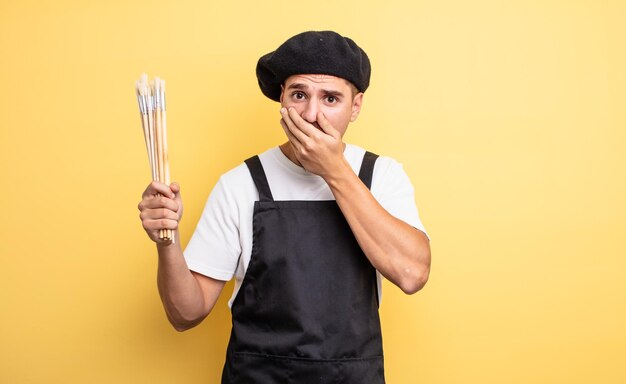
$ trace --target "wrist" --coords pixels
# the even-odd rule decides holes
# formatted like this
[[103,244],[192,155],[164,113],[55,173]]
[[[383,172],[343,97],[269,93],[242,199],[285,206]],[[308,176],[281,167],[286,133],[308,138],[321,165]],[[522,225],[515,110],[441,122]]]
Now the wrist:
[[180,241],[179,234],[178,230],[172,231],[173,236],[173,240],[163,240],[159,239],[156,243],[157,249],[160,255],[162,253],[169,253],[174,250],[180,249]]
[[357,176],[356,175],[348,162],[343,156],[342,159],[338,166],[334,171],[327,174],[323,176],[325,181],[333,191],[339,188],[343,183],[348,182],[353,178]]

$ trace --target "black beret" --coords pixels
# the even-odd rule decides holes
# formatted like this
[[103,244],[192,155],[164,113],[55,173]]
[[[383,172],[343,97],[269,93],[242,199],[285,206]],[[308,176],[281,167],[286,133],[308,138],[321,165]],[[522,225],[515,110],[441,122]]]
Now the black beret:
[[371,72],[371,66],[367,55],[354,41],[333,31],[309,31],[293,36],[275,50],[261,57],[257,63],[256,72],[259,85],[264,95],[273,100],[280,101],[281,86],[288,77],[298,74],[322,74],[331,75],[345,79],[352,83],[362,93],[368,88]]

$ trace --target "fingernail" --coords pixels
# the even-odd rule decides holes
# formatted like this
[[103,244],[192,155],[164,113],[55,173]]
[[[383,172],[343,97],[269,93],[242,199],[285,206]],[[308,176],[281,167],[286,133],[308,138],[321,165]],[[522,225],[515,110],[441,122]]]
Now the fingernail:
[[281,108],[280,112],[283,113],[285,113],[287,111],[286,108],[282,107],[284,108]]

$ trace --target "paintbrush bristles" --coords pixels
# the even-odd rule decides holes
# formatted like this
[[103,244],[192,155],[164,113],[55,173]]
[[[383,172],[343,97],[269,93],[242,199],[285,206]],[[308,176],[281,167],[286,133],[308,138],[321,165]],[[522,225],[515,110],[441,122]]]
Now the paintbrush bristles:
[[[165,82],[161,79],[157,77],[149,82],[147,74],[142,74],[136,84],[137,95],[146,144],[153,180],[161,182],[170,185],[169,162],[167,148],[167,136],[165,106]],[[161,239],[175,241],[172,231],[168,229],[163,229],[158,232]]]

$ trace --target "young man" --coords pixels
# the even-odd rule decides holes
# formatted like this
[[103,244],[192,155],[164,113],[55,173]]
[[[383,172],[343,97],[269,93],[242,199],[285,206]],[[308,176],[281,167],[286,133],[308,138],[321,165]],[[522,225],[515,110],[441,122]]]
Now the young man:
[[166,185],[154,182],[148,186],[139,205],[143,226],[152,240],[156,242],[159,256],[158,286],[167,316],[175,328],[182,331],[198,324],[210,313],[226,281],[235,277],[235,291],[230,300],[233,326],[222,378],[222,383],[384,383],[384,369],[378,307],[381,274],[409,295],[417,291],[427,282],[430,265],[430,247],[415,205],[411,183],[399,164],[390,158],[378,156],[342,141],[348,125],[358,117],[370,76],[370,65],[367,54],[350,39],[333,32],[304,32],[290,38],[275,51],[261,57],[257,65],[257,75],[261,91],[270,99],[280,102],[281,125],[289,141],[246,161],[221,177],[211,194],[195,231],[183,255],[180,243],[160,240],[157,232],[165,227],[177,231],[183,208],[178,184]]

